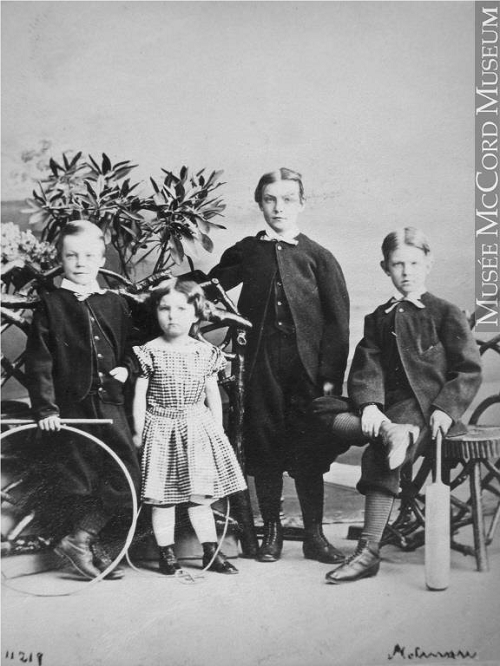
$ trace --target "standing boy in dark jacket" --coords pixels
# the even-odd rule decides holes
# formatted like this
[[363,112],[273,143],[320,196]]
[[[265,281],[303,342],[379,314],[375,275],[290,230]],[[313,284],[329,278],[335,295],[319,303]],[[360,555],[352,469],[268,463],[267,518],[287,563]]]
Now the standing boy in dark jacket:
[[[112,419],[113,424],[89,428],[90,433],[103,440],[119,457],[125,465],[137,489],[140,482],[140,469],[124,409],[123,385],[133,367],[132,352],[127,356],[131,326],[131,315],[122,297],[101,289],[97,282],[97,273],[104,263],[104,239],[98,227],[87,221],[79,220],[67,223],[60,234],[59,249],[64,275],[60,288],[44,295],[41,303],[35,312],[26,350],[26,369],[32,409],[40,429],[46,433],[55,433],[60,430],[60,418],[85,419]],[[106,452],[90,446],[79,438],[61,443],[61,435],[53,434],[42,443],[51,459],[59,500],[57,508],[67,531],[56,547],[56,552],[69,562],[73,568],[86,578],[95,578],[112,563],[99,539],[99,533],[112,517],[129,512],[132,505],[129,486],[121,470]],[[107,577],[120,578],[124,572],[116,567]]]
[[313,399],[325,393],[341,394],[348,353],[349,335],[349,301],[344,278],[339,264],[330,252],[298,231],[297,218],[304,206],[304,191],[300,174],[284,168],[262,176],[255,191],[255,198],[269,228],[253,237],[247,237],[224,252],[220,262],[210,273],[211,278],[218,278],[225,290],[243,284],[237,308],[252,324],[246,356],[245,443],[246,471],[254,477],[259,506],[264,523],[264,538],[257,556],[260,562],[274,562],[280,558],[283,539],[280,512],[283,471],[294,477],[302,512],[305,531],[303,550],[305,557],[324,562],[340,562],[344,557],[325,538],[322,531],[324,489],[322,476],[335,457],[306,415],[306,410]]

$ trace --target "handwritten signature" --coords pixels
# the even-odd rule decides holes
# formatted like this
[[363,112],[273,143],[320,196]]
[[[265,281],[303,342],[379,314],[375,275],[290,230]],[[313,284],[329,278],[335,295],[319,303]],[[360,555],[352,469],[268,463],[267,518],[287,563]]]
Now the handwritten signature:
[[477,657],[477,652],[470,652],[467,650],[445,650],[427,651],[417,646],[411,650],[409,650],[404,646],[396,644],[393,649],[392,653],[388,653],[388,660],[391,660],[397,657],[410,660],[417,659],[434,659],[438,658],[443,659],[449,659],[453,660],[458,659],[473,659]]

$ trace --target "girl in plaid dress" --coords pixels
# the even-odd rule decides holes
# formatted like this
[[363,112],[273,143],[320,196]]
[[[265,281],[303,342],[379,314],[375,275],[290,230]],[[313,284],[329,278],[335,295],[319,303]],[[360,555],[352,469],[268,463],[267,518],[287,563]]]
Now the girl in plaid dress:
[[233,450],[223,430],[221,401],[216,374],[225,367],[224,357],[217,347],[195,339],[189,334],[203,317],[206,307],[205,295],[196,283],[175,278],[152,293],[151,304],[162,332],[160,336],[141,346],[133,348],[142,370],[136,384],[133,410],[136,447],[144,446],[142,463],[143,483],[141,500],[152,505],[152,521],[154,534],[159,547],[159,571],[166,575],[172,575],[180,568],[174,550],[175,504],[188,503],[188,514],[194,530],[203,548],[203,565],[216,572],[230,574],[239,572],[220,551],[214,558],[217,547],[215,522],[210,503],[247,487]]

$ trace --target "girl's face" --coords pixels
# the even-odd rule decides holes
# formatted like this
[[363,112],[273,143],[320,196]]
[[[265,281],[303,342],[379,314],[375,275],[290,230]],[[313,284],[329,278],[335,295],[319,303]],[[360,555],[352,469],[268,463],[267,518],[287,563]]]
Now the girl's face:
[[189,335],[192,325],[198,321],[193,304],[188,303],[187,297],[182,293],[174,290],[163,296],[157,306],[157,315],[159,325],[166,337],[170,339],[185,337]]
[[417,292],[424,293],[426,290],[425,284],[427,275],[429,274],[432,264],[432,258],[422,250],[413,246],[403,245],[392,252],[388,261],[382,261],[381,266],[385,273],[391,278],[394,285],[399,292],[405,296]]

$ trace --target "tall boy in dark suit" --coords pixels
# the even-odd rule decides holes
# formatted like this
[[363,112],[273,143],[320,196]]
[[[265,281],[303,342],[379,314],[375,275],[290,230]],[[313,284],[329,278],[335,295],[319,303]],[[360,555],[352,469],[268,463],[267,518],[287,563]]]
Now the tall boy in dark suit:
[[322,527],[324,493],[323,476],[335,456],[305,413],[313,399],[325,393],[341,394],[348,353],[349,335],[349,301],[344,278],[339,264],[330,252],[301,233],[296,221],[304,206],[304,191],[300,174],[284,168],[262,176],[255,191],[255,199],[269,228],[253,237],[246,237],[223,253],[220,263],[210,273],[226,290],[243,284],[238,304],[240,312],[252,322],[246,357],[245,440],[246,472],[254,477],[259,506],[264,523],[264,537],[256,559],[262,562],[274,562],[281,556],[283,537],[279,514],[284,470],[294,477],[302,512],[305,532],[303,551],[306,558],[335,563],[343,560],[343,555],[324,538]]

